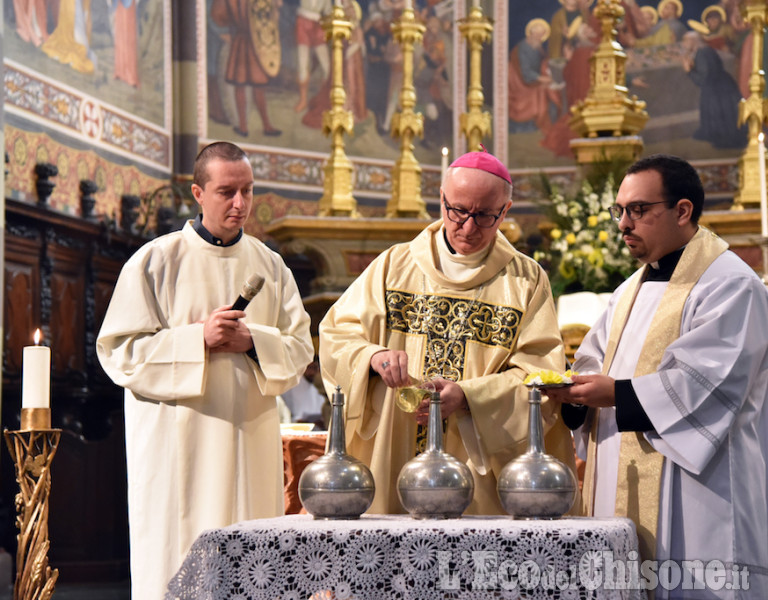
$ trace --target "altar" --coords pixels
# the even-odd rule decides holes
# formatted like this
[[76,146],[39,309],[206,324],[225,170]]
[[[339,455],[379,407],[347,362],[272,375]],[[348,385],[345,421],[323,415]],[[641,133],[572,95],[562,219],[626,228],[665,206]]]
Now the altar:
[[413,600],[512,598],[541,599],[555,598],[645,599],[645,592],[622,584],[629,568],[637,564],[637,537],[632,521],[622,518],[571,518],[555,520],[516,520],[506,516],[468,517],[446,520],[415,520],[403,515],[364,515],[358,520],[316,520],[308,515],[289,515],[283,517],[250,521],[201,533],[169,586],[166,600],[266,600],[345,599],[368,600],[398,599]]

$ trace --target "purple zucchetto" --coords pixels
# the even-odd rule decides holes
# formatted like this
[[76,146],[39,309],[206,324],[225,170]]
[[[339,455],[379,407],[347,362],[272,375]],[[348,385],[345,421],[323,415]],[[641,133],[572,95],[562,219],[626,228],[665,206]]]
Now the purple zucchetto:
[[501,161],[491,154],[486,151],[473,151],[465,154],[457,158],[450,166],[450,168],[461,167],[478,169],[492,174],[501,178],[511,185],[512,183],[508,170]]

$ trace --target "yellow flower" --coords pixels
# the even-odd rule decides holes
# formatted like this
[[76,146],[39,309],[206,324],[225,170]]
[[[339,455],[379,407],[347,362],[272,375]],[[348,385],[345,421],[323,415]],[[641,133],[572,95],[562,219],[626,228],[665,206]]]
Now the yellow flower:
[[528,375],[524,380],[524,384],[539,383],[536,380],[540,379],[540,383],[545,385],[548,384],[552,384],[563,383],[563,376],[551,370],[541,370],[543,371],[534,372]]
[[556,228],[550,232],[550,235],[551,239],[555,240],[559,239],[562,235],[562,231]]
[[609,239],[609,235],[607,231],[602,230],[598,233],[598,237],[599,241],[604,242],[608,240]]
[[558,270],[562,276],[567,279],[571,279],[575,277],[576,273],[575,268],[571,265],[564,261],[559,264]]
[[596,249],[587,256],[587,260],[594,266],[599,268],[603,266],[604,260],[601,252]]
[[576,242],[576,238],[575,234],[571,233],[568,233],[566,237],[566,242],[570,245],[575,243]]
[[588,226],[591,227],[596,227],[598,224],[598,217],[594,215],[590,215],[587,220]]

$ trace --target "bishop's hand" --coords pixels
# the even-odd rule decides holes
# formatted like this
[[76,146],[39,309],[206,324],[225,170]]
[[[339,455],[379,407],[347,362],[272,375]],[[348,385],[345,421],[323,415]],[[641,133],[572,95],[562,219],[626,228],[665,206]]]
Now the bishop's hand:
[[[452,414],[460,410],[469,411],[468,403],[463,390],[456,382],[441,378],[435,378],[429,382],[440,395],[441,418],[446,419]],[[429,402],[425,400],[415,413],[417,423],[424,425],[428,422]]]
[[408,373],[408,357],[405,351],[397,350],[383,350],[376,353],[371,357],[370,366],[375,372],[379,374],[383,382],[389,387],[394,388],[406,386],[411,384],[411,379]]

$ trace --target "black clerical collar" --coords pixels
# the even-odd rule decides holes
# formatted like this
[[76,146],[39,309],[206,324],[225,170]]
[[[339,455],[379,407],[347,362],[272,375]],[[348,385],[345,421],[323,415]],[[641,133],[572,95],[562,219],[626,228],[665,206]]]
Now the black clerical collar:
[[453,248],[448,240],[447,236],[447,232],[445,228],[443,226],[443,231],[442,229],[444,240],[448,249],[451,254],[456,254],[456,252]]
[[685,247],[682,247],[664,256],[657,261],[649,264],[646,281],[669,281],[681,257]]
[[228,243],[224,243],[222,239],[214,236],[206,229],[202,223],[202,214],[198,214],[193,223],[193,227],[197,234],[204,240],[210,244],[215,246],[224,247],[231,246],[237,243],[241,238],[243,234],[242,228],[238,233],[236,237]]

